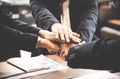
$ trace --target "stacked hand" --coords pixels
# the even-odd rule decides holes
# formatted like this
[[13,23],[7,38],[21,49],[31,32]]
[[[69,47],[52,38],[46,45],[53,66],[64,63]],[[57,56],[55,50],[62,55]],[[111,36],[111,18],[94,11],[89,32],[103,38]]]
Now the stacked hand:
[[69,49],[74,46],[79,45],[77,44],[81,44],[81,40],[79,39],[80,35],[76,33],[71,31],[69,28],[65,27],[64,27],[60,24],[58,23],[56,23],[52,25],[51,28],[51,32],[46,30],[41,30],[40,29],[39,34],[43,39],[41,39],[40,43],[40,47],[47,48],[47,49],[55,52],[64,60],[65,60],[67,54]]
[[[62,24],[56,23],[52,25],[51,28],[52,32],[55,34],[55,38],[60,39],[62,43],[63,42],[67,42],[68,43],[72,41],[72,42],[79,43],[80,41],[79,36],[80,38],[80,35],[76,33],[71,31],[72,30],[66,27],[61,25]],[[74,36],[74,38],[70,38],[73,36]]]

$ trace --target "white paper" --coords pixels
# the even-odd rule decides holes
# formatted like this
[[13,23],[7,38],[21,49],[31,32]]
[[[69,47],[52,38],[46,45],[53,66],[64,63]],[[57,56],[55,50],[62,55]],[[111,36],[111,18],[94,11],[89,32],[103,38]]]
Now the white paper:
[[40,56],[32,57],[31,56],[32,61],[34,61],[45,66],[49,67],[49,68],[42,70],[28,73],[15,76],[11,77],[8,78],[11,79],[19,79],[27,77],[34,76],[40,74],[42,74],[55,71],[67,69],[66,67],[55,61],[43,55],[38,55]]
[[100,73],[95,73],[83,76],[74,78],[71,79],[120,79],[120,77],[114,74],[107,72],[98,72]]

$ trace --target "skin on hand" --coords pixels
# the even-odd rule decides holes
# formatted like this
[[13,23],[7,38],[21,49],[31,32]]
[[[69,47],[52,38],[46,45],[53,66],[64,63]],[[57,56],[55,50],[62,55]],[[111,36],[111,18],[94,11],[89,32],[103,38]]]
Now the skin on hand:
[[70,39],[71,43],[73,43],[77,44],[81,43],[81,39],[78,39],[80,38],[72,35]]
[[58,38],[60,38],[63,42],[67,41],[65,42],[70,42],[69,38],[69,34],[71,33],[68,33],[72,31],[71,30],[65,27],[63,27],[60,23],[56,23],[52,25],[51,28],[52,32],[56,33],[55,34],[55,37]]
[[64,43],[62,44],[61,45],[61,53],[60,51],[59,56],[62,58],[60,59],[66,60],[66,57],[70,48],[79,44],[69,43]]
[[[63,27],[60,23],[56,23],[52,25],[51,28],[52,32],[55,34],[55,38],[60,39],[62,43],[63,42],[70,43],[71,41],[71,36],[74,36],[75,39],[77,39],[81,36],[80,35],[76,33],[71,31],[72,30],[68,28],[64,26]],[[80,43],[76,40],[72,39],[73,42]]]
[[50,50],[54,52],[60,52],[61,50],[60,45],[56,44],[49,40],[45,39],[41,39],[39,42],[39,47],[41,48],[45,48]]
[[[51,41],[64,42],[66,41],[59,39],[61,38],[56,38],[56,36],[54,32],[52,32],[45,30],[40,30],[39,33],[39,35],[43,38],[47,39]],[[70,40],[70,42],[76,43],[80,43],[81,40],[79,38],[80,35],[74,32],[71,32],[70,36],[69,34],[69,38],[67,38],[68,36],[65,38]]]
[[85,44],[87,42],[83,41],[82,42],[78,44],[72,43],[65,43],[61,44],[61,51],[58,55],[62,58],[60,59],[66,60],[66,56],[68,55],[68,52],[70,48],[75,46]]
[[43,38],[47,39],[51,41],[59,41],[60,43],[60,39],[58,38],[56,38],[54,33],[46,30],[40,30],[39,33],[39,35]]

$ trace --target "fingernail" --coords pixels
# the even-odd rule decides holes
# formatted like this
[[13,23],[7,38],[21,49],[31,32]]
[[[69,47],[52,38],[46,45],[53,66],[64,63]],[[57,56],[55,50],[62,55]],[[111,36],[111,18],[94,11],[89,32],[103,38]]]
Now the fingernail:
[[72,34],[70,34],[70,38],[72,38]]

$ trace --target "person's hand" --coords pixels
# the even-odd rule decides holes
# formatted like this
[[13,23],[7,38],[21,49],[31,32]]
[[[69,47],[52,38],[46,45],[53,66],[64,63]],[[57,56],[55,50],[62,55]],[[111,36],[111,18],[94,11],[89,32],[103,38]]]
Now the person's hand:
[[41,39],[38,44],[39,44],[38,47],[41,48],[45,48],[51,51],[56,52],[56,53],[61,51],[61,49],[60,45],[49,40],[42,38]]
[[[56,38],[56,34],[53,32],[52,32],[45,30],[41,30],[40,29],[39,34],[41,37],[49,40],[51,41],[64,42],[62,41],[61,40],[60,38]],[[79,36],[77,33],[73,32],[71,32],[71,34],[69,38],[70,42],[76,43],[80,43],[81,39],[80,41]]]
[[81,38],[80,40],[79,36],[76,36],[78,35],[74,32],[72,32],[72,35],[70,37],[70,42],[73,43],[77,44],[81,43]]
[[45,30],[40,30],[39,33],[39,35],[43,38],[47,39],[51,41],[56,41],[60,42],[60,39],[55,37],[55,33]]
[[57,55],[58,55],[62,58],[60,59],[66,60],[66,56],[68,55],[68,52],[70,48],[76,46],[77,45],[81,45],[86,43],[87,42],[83,41],[82,42],[78,44],[72,43],[62,43],[61,46],[61,52],[57,53]]
[[66,60],[66,57],[70,48],[77,45],[78,44],[70,43],[65,43],[61,44],[61,52],[56,54],[62,58],[60,59]]
[[[67,42],[67,43],[71,42],[71,38],[73,35],[75,39],[77,39],[81,36],[80,35],[76,33],[71,31],[72,30],[68,28],[64,26],[63,27],[60,23],[56,23],[52,25],[51,28],[52,32],[55,33],[55,38],[58,39],[59,39],[63,42]],[[73,42],[80,43],[76,40],[72,39]]]

